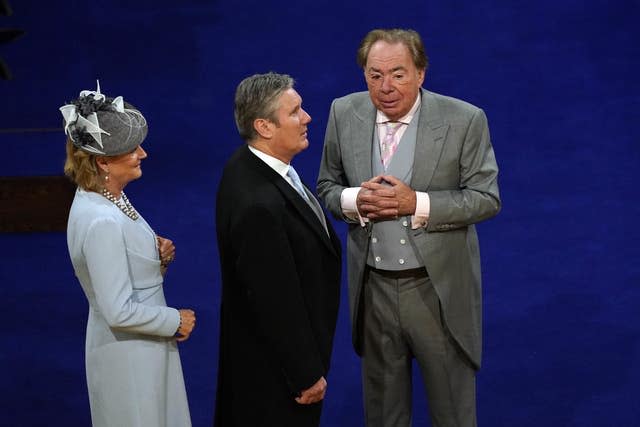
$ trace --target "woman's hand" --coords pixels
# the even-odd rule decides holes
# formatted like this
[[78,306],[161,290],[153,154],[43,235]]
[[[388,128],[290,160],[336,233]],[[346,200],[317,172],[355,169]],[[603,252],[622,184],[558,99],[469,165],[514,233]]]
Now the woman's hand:
[[177,331],[177,337],[176,339],[179,343],[188,339],[192,331],[195,326],[196,319],[194,311],[189,309],[180,309],[180,323],[179,327]]
[[158,236],[157,237],[157,245],[161,262],[161,266],[166,268],[175,258],[175,254],[176,250],[175,246],[171,240]]

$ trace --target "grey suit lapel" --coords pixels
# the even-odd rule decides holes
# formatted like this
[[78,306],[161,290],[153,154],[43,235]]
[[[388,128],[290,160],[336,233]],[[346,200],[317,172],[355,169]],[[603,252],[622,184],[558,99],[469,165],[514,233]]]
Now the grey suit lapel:
[[372,164],[372,149],[373,133],[375,129],[375,123],[376,111],[368,95],[357,100],[353,107],[354,111],[353,119],[350,124],[352,128],[353,139],[351,139],[354,143],[350,144],[355,161],[354,162],[358,182],[352,183],[352,186],[360,186],[361,182],[366,181],[373,177]]
[[420,191],[425,191],[429,186],[442,151],[446,135],[449,125],[444,123],[437,103],[434,96],[428,91],[421,89],[422,97],[421,107],[418,126],[418,135],[415,148],[413,168],[413,174],[410,185],[414,189]]

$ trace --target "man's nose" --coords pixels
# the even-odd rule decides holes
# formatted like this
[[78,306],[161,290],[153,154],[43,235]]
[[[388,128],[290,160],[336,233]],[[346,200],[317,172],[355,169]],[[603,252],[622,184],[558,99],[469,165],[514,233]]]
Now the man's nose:
[[386,93],[390,92],[394,90],[394,88],[392,84],[392,76],[384,76],[382,80],[381,90]]
[[303,123],[306,124],[310,123],[312,120],[311,116],[303,109],[302,111],[303,115]]

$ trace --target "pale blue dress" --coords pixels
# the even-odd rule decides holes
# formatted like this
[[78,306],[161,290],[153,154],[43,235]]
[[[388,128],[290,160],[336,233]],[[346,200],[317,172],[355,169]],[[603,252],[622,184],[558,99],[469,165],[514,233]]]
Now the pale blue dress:
[[69,252],[75,272],[89,303],[89,313],[86,334],[86,372],[93,427],[174,427],[191,426],[190,416],[178,349],[173,336],[179,325],[179,311],[166,306],[155,233],[141,216],[135,221],[129,218],[111,202],[99,194],[78,189],[70,211],[67,234]]

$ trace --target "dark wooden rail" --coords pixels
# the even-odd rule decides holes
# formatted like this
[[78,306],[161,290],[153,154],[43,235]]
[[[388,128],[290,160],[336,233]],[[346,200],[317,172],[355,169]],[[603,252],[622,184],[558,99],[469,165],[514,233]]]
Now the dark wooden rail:
[[75,186],[70,180],[63,176],[41,176],[37,177],[0,177],[0,232],[24,232],[65,231],[69,211],[75,191]]

